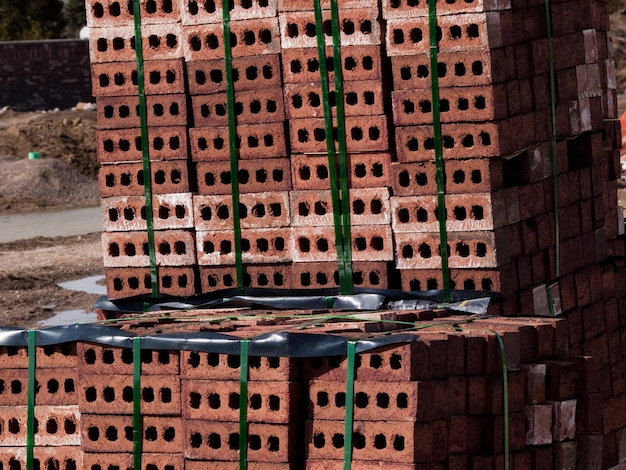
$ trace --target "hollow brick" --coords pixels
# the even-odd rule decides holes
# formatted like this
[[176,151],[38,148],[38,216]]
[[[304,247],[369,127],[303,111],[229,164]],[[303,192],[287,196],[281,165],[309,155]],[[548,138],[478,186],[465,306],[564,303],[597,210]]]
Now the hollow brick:
[[[280,59],[278,54],[263,54],[265,55],[237,58],[232,59],[232,87],[235,92],[272,88],[281,88],[281,76]],[[222,92],[226,91],[225,59],[217,59],[213,60],[186,61],[189,91],[190,95],[198,95]]]
[[[128,24],[133,25],[133,4],[120,2],[119,0],[88,0],[86,7],[86,12],[87,26],[92,27],[99,27],[116,26]],[[178,0],[171,1],[167,0],[159,0],[154,2],[144,1],[139,1],[142,24],[169,23],[175,23],[178,21],[180,8]]]
[[[102,96],[137,96],[137,80],[136,61],[126,62],[98,63],[91,64],[92,88],[92,95],[98,98]],[[171,59],[169,60],[160,60],[148,61],[144,62],[145,91],[147,95],[185,93],[185,84],[182,59]]]
[[[333,212],[332,199],[330,190],[309,190],[307,191],[291,191],[289,195],[292,220],[292,226],[333,226]],[[349,191],[350,221],[351,225],[388,225],[390,221],[389,188],[363,188],[361,189],[353,189]]]
[[[287,156],[284,124],[280,122],[259,124],[246,124],[238,125],[236,129],[236,140],[235,145],[238,150],[238,156],[242,159],[255,159]],[[192,160],[198,162],[203,161],[228,160],[230,156],[230,138],[229,127],[198,127],[189,129],[189,136]]]
[[[102,232],[102,245],[104,253],[104,267],[143,267],[151,265],[148,247],[148,233],[141,231],[131,232]],[[193,266],[196,262],[195,237],[192,232],[181,230],[154,231],[154,241],[156,261],[157,266]]]
[[[505,36],[500,28],[506,23],[505,12],[483,12],[481,13],[469,13],[454,15],[443,15],[438,17],[438,27],[441,31],[441,39],[438,46],[442,52],[481,51],[498,48],[506,45],[510,39]],[[429,29],[428,16],[402,19],[388,19],[385,39],[388,56],[409,55],[416,55],[422,53],[428,53],[429,43]]]
[[[381,43],[381,31],[378,19],[378,10],[374,8],[360,8],[345,11],[339,27],[340,42],[342,47],[351,46],[377,45]],[[313,48],[317,46],[315,31],[316,26],[313,9],[306,11],[279,13],[280,24],[281,44],[283,49],[304,48]],[[326,10],[321,12],[324,25],[324,37],[326,46],[332,46],[331,29],[330,25],[331,19],[330,11]]]
[[[337,257],[334,228],[328,227],[310,227],[305,231],[294,232],[291,242],[290,250],[292,254],[294,262],[322,262],[335,261]],[[382,225],[372,225],[368,226],[351,226],[351,237],[352,259],[356,261],[393,261],[393,248],[390,242],[392,238],[390,227]]]
[[[121,469],[132,468],[134,463],[134,458],[132,453],[120,453],[104,452],[100,453],[94,452],[85,452],[83,455],[83,466],[79,467],[88,470],[98,470],[112,467]],[[147,453],[143,452],[141,456],[142,470],[183,470],[185,467],[184,458],[182,453]]]
[[[239,198],[239,223],[242,228],[262,228],[287,227],[291,224],[289,197],[289,193],[285,191],[276,191],[263,193],[242,193]],[[193,204],[195,227],[197,231],[210,230],[225,230],[233,228],[232,195],[218,195],[214,196],[204,195],[194,195]]]
[[[437,8],[437,15],[455,15],[463,13],[468,13],[497,10],[511,8],[510,0],[470,0],[459,5],[457,2],[443,4]],[[404,0],[396,1],[384,0],[381,10],[384,19],[400,19],[420,17],[427,17],[429,13],[427,5],[418,4]]]
[[[77,342],[78,367],[79,375],[103,373],[132,375],[134,366],[133,357],[133,351],[130,344],[128,348],[111,347],[105,345]],[[179,370],[179,352],[177,351],[143,349],[141,353],[141,371],[143,375],[177,375]]]
[[141,27],[143,59],[146,61],[155,60],[164,60],[182,58],[183,54],[182,28],[180,23],[162,23],[160,24],[145,24]]
[[[67,367],[63,368],[58,367],[50,368],[38,367],[35,378],[36,382],[35,397],[37,405],[76,405],[78,397],[76,393],[77,383],[77,375],[74,368]],[[0,406],[11,406],[26,405],[28,401],[28,369],[4,369],[0,382]]]
[[[290,227],[280,228],[254,229],[242,229],[241,234],[241,255],[243,263],[283,263],[292,261],[292,254],[290,250],[292,234]],[[209,230],[209,231],[196,231],[198,265],[235,265],[234,230]]]
[[[116,163],[118,164],[101,165],[98,176],[100,196],[104,198],[116,196],[144,196],[144,169],[142,163]],[[173,160],[171,161],[155,161],[150,163],[152,178],[151,190],[153,194],[190,193],[187,162],[182,160]]]
[[[77,405],[54,406],[38,405],[34,411],[35,424],[34,431],[34,442],[36,446],[73,446],[81,444],[79,428],[81,416]],[[27,441],[27,406],[1,406],[0,411],[0,439],[3,446],[25,446]]]
[[[354,394],[354,419],[361,421],[431,421],[435,398],[435,387],[433,382],[429,381],[384,382],[370,381],[366,383],[356,380]],[[345,417],[346,407],[346,383],[341,381],[314,380],[309,383],[309,411],[308,418],[316,420],[341,420]]]
[[[96,130],[96,152],[100,163],[133,162],[142,162],[142,146],[141,130],[137,128],[126,128],[128,129],[102,130]],[[148,151],[150,160],[185,160],[187,156],[187,134],[185,126],[169,126],[167,127],[151,127],[148,131]]]
[[[290,160],[285,158],[273,158],[271,159],[262,159],[240,160],[238,164],[238,186],[240,193],[257,193],[273,191],[286,191],[291,189],[291,179]],[[232,194],[230,161],[218,161],[216,162],[197,162],[196,167],[198,182],[198,193],[203,195],[220,194]]]
[[[383,468],[391,470],[409,470],[422,469],[418,464],[399,463],[383,461],[376,462],[370,461],[358,461],[352,460],[351,467],[356,470],[379,470]],[[321,459],[307,459],[305,462],[305,470],[342,470],[345,464],[343,460]],[[435,463],[430,463],[428,468],[435,470],[443,470]]]
[[[336,262],[294,263],[292,267],[292,276],[293,288],[300,289],[335,288],[339,287],[339,281],[338,264]],[[352,282],[355,287],[364,288],[386,289],[390,288],[388,276],[388,267],[386,263],[360,261],[362,262],[353,262],[351,266],[352,272]]]
[[[134,444],[133,427],[133,416],[107,415],[81,414],[80,432],[82,439],[82,447],[85,452],[109,452],[112,448],[118,452],[132,453]],[[183,425],[181,417],[166,417],[144,416],[141,430],[143,451],[147,453],[178,453],[183,447]]]
[[[241,372],[240,363],[240,355],[234,355],[197,351],[181,351],[180,361],[181,379],[230,380],[239,381]],[[300,373],[299,363],[298,359],[287,357],[268,357],[250,356],[248,374],[250,382],[284,382],[297,379]]]
[[[121,96],[119,97],[100,97],[97,101],[97,128],[104,129],[136,128],[140,126],[138,96]],[[182,94],[166,94],[164,95],[151,95],[146,97],[147,120],[153,127],[172,126],[187,126],[187,111],[186,96]]]
[[[472,123],[451,123],[442,125],[442,154],[444,159],[457,159],[498,156],[506,155],[514,150],[513,144],[507,136],[505,140],[504,135],[509,136],[510,128],[507,121]],[[398,162],[431,161],[434,157],[434,135],[432,126],[409,126],[395,128]]]
[[[235,96],[234,113],[238,124],[254,124],[276,122],[281,122],[285,120],[285,112],[283,104],[283,96],[280,88],[262,89],[237,92]],[[209,95],[194,95],[191,100],[195,127],[216,127],[228,125],[228,110],[226,93],[214,93]]]
[[[132,414],[134,402],[133,387],[133,376],[125,375],[81,374],[79,396],[79,408],[81,413],[104,414]],[[181,410],[181,398],[180,383],[176,376],[158,375],[148,375],[141,378],[141,410],[143,414],[152,415],[179,415]]]
[[[441,439],[447,439],[447,432],[445,421],[426,423],[411,423],[392,421],[356,421],[354,424],[352,453],[355,460],[391,461],[395,463],[432,462],[437,459],[435,447],[439,448],[442,453]],[[335,459],[342,458],[344,450],[344,424],[342,420],[332,421],[317,421],[307,421],[306,430],[307,454],[308,458],[320,458]],[[443,458],[447,457],[445,452]]]
[[[70,445],[66,446],[35,446],[33,449],[33,468],[53,468],[59,470],[74,470],[79,468],[83,468],[83,454],[79,445]],[[16,469],[27,468],[27,450],[24,445],[19,447],[0,447],[0,464],[5,468]]]
[[[509,262],[509,256],[507,245],[508,234],[503,230],[492,232],[450,232],[448,236],[449,256],[448,261],[450,268],[491,268],[498,267]],[[441,257],[439,253],[439,247],[440,241],[438,233],[412,233],[394,232],[394,238],[396,249],[396,266],[400,269],[436,269],[441,268]]]
[[[185,463],[185,470],[238,470],[240,467],[240,463],[231,461],[203,460],[187,460]],[[265,462],[254,462],[248,461],[246,464],[248,470],[290,470],[294,467],[289,463]]]
[[[296,11],[311,11],[311,5],[305,0],[279,0],[278,9],[279,12]],[[361,8],[371,6],[371,3],[367,0],[338,0],[337,3],[339,9],[348,9]],[[323,10],[330,10],[330,4],[329,0],[321,0],[320,5]]]
[[[342,65],[342,77],[345,82],[354,81],[361,81],[380,80],[382,76],[381,61],[381,45],[372,46],[358,46],[342,47],[341,55]],[[283,49],[281,56],[282,66],[282,76],[284,83],[312,83],[320,81],[319,59],[318,50],[314,48],[299,48],[297,49]],[[325,53],[329,83],[334,81],[333,61],[334,55],[333,48],[327,46]]]
[[[109,299],[119,299],[152,294],[152,289],[150,268],[105,268],[105,274],[107,289],[107,295]],[[190,297],[196,294],[196,282],[197,276],[194,267],[176,267],[160,266],[157,270],[157,278],[159,293],[165,295],[176,297]]]
[[[240,383],[236,381],[200,380],[183,380],[181,393],[183,398],[182,403],[182,415],[185,420],[200,420],[214,422],[221,422],[226,421],[235,422],[239,421],[240,407]],[[292,424],[302,418],[297,414],[302,408],[303,404],[300,384],[296,382],[268,382],[251,382],[248,387],[247,408],[247,418],[249,423],[255,423]]]
[[[345,116],[384,115],[384,99],[381,81],[354,81],[345,83],[343,88]],[[288,119],[299,119],[324,116],[322,89],[320,83],[293,83],[284,85],[284,89],[286,113]],[[336,96],[335,85],[331,85],[329,93],[331,102],[331,113],[336,114],[335,104]]]
[[[222,23],[222,4],[221,0],[217,0],[198,4],[192,0],[181,0],[182,7],[181,12],[181,20],[184,25],[199,24],[209,24]],[[237,0],[230,8],[229,15],[230,21],[250,20],[262,18],[268,18],[275,17],[277,13],[277,0],[271,0],[247,2]]]
[[[214,460],[218,459],[237,460],[239,453],[239,422],[211,422],[200,420],[185,420],[185,438],[184,447],[185,457],[189,459],[205,459]],[[272,424],[250,423],[248,427],[248,460],[258,462],[275,462],[280,463],[296,461],[300,457],[302,437],[296,428],[288,425]]]
[[[348,116],[345,120],[345,139],[347,151],[352,153],[386,151],[389,147],[386,117],[382,115],[377,116]],[[297,153],[313,153],[326,152],[326,132],[323,118],[309,118],[307,119],[293,119],[289,121],[289,130],[291,138],[292,152]],[[333,125],[334,133],[338,132]]]
[[[271,288],[292,288],[291,275],[291,264],[271,264],[269,265],[249,265],[243,266],[243,287]],[[235,266],[218,266],[211,265],[207,266],[199,266],[199,274],[201,281],[201,292],[206,293],[236,287],[237,280]]]
[[[365,154],[354,153],[346,155],[346,163],[349,187],[354,188],[372,188],[390,186],[391,174],[390,167],[391,155],[384,153],[369,153]],[[292,155],[291,159],[293,188],[297,190],[326,190],[331,188],[329,177],[328,162],[327,156],[313,155]]]
[[[147,230],[146,213],[146,199],[142,196],[119,196],[107,198],[101,198],[100,202],[103,218],[103,230],[108,232],[123,231],[136,231]],[[194,219],[191,193],[175,193],[173,194],[154,194],[152,203],[153,211],[153,229],[158,230],[194,228]]]
[[[446,222],[446,228],[447,232],[493,230],[503,227],[507,222],[505,214],[506,208],[505,201],[501,193],[486,194],[474,193],[472,194],[450,194],[445,196]],[[440,225],[438,218],[438,198],[434,196],[402,196],[404,197],[391,197],[392,227],[394,233],[409,232],[438,232]]]
[[134,39],[135,34],[132,24],[128,24],[112,27],[94,27],[90,28],[89,40],[90,64],[98,63],[131,61],[135,60]]
[[[41,346],[36,348],[36,358],[37,366],[44,369],[51,368],[71,368],[76,366],[76,349],[74,343],[60,343],[60,344]],[[28,352],[27,347],[7,346],[0,346],[0,359],[4,369],[28,369]]]
[[[511,277],[511,266],[507,265],[498,269],[455,269],[451,270],[451,274],[450,287],[461,290],[499,292],[506,296],[511,294],[518,288],[516,278]],[[441,275],[441,270],[423,269],[409,269],[400,271],[402,282],[402,290],[411,291],[437,290],[443,288],[443,281]]]
[[[279,53],[281,48],[278,17],[236,21],[230,23],[231,39],[231,51],[232,57],[240,57]],[[223,28],[220,20],[220,24],[196,25],[189,25],[183,26],[183,36],[186,61],[224,59]]]
[[[469,89],[459,87],[441,88],[439,94],[439,105],[441,123],[456,122],[490,121],[508,117],[507,102],[507,92],[504,86],[493,85],[484,87],[475,86]],[[433,120],[433,107],[431,90],[423,89],[419,90],[401,90],[392,92],[393,121],[396,126],[419,125],[430,124]]]

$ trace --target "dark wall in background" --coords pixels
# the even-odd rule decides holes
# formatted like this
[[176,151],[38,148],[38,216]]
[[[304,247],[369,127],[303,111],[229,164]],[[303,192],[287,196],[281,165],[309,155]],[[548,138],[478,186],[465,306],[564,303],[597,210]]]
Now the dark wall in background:
[[0,42],[0,107],[9,106],[18,111],[48,110],[56,108],[68,109],[80,102],[94,102],[91,93],[91,85],[88,40],[66,40],[25,41],[17,42]]

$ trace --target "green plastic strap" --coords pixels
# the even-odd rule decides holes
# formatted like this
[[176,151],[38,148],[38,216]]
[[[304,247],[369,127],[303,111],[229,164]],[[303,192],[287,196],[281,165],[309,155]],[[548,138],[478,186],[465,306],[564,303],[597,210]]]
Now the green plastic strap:
[[346,393],[345,404],[346,408],[344,424],[344,470],[350,470],[352,461],[353,435],[354,411],[354,391],[355,369],[355,364],[357,340],[349,340],[347,347],[347,359],[346,382]]
[[[352,293],[351,244],[349,226],[349,197],[345,196],[345,201],[342,201],[339,192],[337,177],[337,165],[333,135],[332,113],[330,108],[329,89],[326,62],[325,43],[321,5],[319,0],[314,0],[314,8],[316,28],[316,35],[320,73],[320,80],[323,104],[329,176],[330,181],[335,235],[335,240],[337,255],[340,293],[348,295]],[[345,151],[345,130],[343,120],[338,118],[338,135],[344,134],[338,141],[344,140],[344,153]],[[346,240],[344,209],[346,202],[348,206],[347,213],[348,223],[348,236]],[[343,107],[343,96],[339,96],[339,90],[336,90],[336,105]],[[333,24],[333,40],[336,57],[339,46],[334,39],[335,29],[338,29],[338,25]],[[347,169],[343,168],[344,176]],[[341,71],[341,62],[338,67]],[[344,154],[344,167],[345,165],[345,152]]]
[[232,67],[231,34],[230,31],[230,11],[229,2],[223,2],[222,14],[224,50],[225,58],[226,89],[227,97],[227,110],[229,137],[229,147],[232,201],[233,229],[234,227],[234,247],[236,271],[236,285],[240,292],[243,288],[243,267],[241,243],[241,230],[239,206],[238,169],[238,156],[235,112],[234,89]]
[[150,267],[151,289],[152,297],[159,297],[159,292],[156,259],[156,253],[154,237],[151,174],[147,121],[146,100],[145,96],[142,42],[140,6],[139,0],[133,0],[136,63],[141,135],[142,158],[144,178],[144,190],[146,210],[146,218]]
[[141,338],[136,336],[133,340],[133,452],[134,468],[141,469],[142,457],[142,428],[141,403]]
[[553,297],[552,294],[552,287],[550,284],[546,284],[547,299],[548,303],[549,312],[551,317],[555,317],[557,315]]
[[28,330],[28,379],[27,402],[27,425],[26,448],[26,466],[27,470],[33,470],[34,466],[34,449],[35,419],[34,413],[36,389],[36,330]]
[[445,190],[443,168],[443,159],[441,129],[440,110],[438,68],[437,23],[436,8],[435,1],[429,1],[429,26],[430,48],[431,86],[434,143],[437,193],[438,205],[438,215],[440,238],[440,252],[442,267],[443,289],[443,302],[451,302],[450,285],[449,258],[446,223]]
[[557,145],[556,106],[556,88],[552,33],[550,4],[550,0],[544,0],[546,18],[548,51],[549,61],[551,116],[552,139],[551,140],[551,161],[553,181],[553,194],[554,204],[553,202],[555,233],[555,278],[560,277],[560,239],[559,216],[559,193],[558,170]]
[[239,419],[239,466],[240,470],[245,470],[247,466],[248,425],[247,420],[248,394],[249,357],[249,340],[241,340],[240,347],[240,372]]
[[509,413],[508,390],[508,370],[505,347],[501,335],[497,332],[492,330],[496,337],[500,348],[502,365],[503,395],[503,409],[504,421],[503,425],[504,453],[504,470],[509,470],[510,451],[509,428]]

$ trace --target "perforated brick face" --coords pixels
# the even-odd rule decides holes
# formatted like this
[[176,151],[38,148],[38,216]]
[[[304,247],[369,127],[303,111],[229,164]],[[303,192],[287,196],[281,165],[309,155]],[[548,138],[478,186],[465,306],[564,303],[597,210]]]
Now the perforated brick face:
[[[335,288],[339,287],[339,280],[338,265],[336,261],[334,262],[294,263],[292,267],[292,280],[294,288],[308,289],[325,288]],[[389,287],[388,267],[386,263],[378,262],[368,262],[363,261],[352,263],[352,282],[355,287],[372,288],[384,289]]]
[[[81,446],[81,437],[79,428],[81,419],[81,415],[77,405],[60,405],[54,406],[42,405],[35,408],[35,419],[34,442],[36,446]],[[26,405],[0,407],[0,421],[2,425],[0,431],[0,437],[5,446],[26,446],[27,440],[27,417],[28,413],[27,406]]]
[[[105,276],[107,288],[107,296],[111,299],[127,298],[152,293],[151,275],[150,268],[135,268],[105,268]],[[161,294],[182,297],[189,297],[198,293],[196,284],[198,277],[195,267],[158,266],[157,271],[157,277],[158,289]]]
[[[137,86],[137,80],[136,61],[126,62],[96,63],[91,65],[92,85],[92,93],[97,98],[104,96],[118,96],[125,95],[134,96],[138,95]],[[144,65],[145,89],[146,94],[160,94],[185,93],[185,86],[182,60],[173,59],[171,60],[162,60],[146,61]]]
[[[132,468],[134,462],[132,453],[92,452],[88,452],[83,455],[83,468],[86,470],[96,470],[110,466],[121,468]],[[149,453],[143,452],[141,457],[143,466],[147,469],[158,470],[181,470],[185,467],[183,453]]]
[[[74,368],[65,367],[63,368],[38,368],[37,377],[36,399],[38,404],[45,405],[74,405],[78,404],[77,386],[77,374]],[[17,406],[27,404],[28,382],[28,369],[6,369],[0,381],[1,388],[0,397],[0,406]]]
[[[93,344],[78,342],[77,346],[78,366],[79,374],[94,374],[104,369],[111,374],[119,374],[132,375],[134,370],[133,361],[133,348],[125,348],[111,347],[104,345]],[[179,352],[166,350],[142,350],[141,359],[142,374],[151,375],[176,375],[179,371]]]
[[[275,122],[262,124],[243,124],[237,127],[235,142],[238,157],[242,159],[263,159],[286,156],[285,128],[283,122]],[[192,160],[198,162],[217,160],[230,160],[230,135],[228,127],[221,127],[205,127],[189,128],[189,135]]]
[[[96,130],[96,149],[99,163],[134,162],[141,162],[143,155],[143,145],[140,128]],[[185,126],[170,126],[166,127],[150,127],[148,134],[148,155],[151,160],[185,160],[188,154],[187,145],[187,132]]]
[[[222,16],[222,3],[220,0],[198,3],[192,0],[181,0],[182,8],[180,16],[182,23],[186,25],[195,24],[221,24],[223,19]],[[238,0],[233,2],[229,14],[230,21],[237,21],[249,19],[266,18],[275,17],[277,12],[277,0],[256,0],[252,1]]]
[[[144,194],[144,171],[142,163],[122,163],[111,165],[101,165],[98,177],[101,197],[126,196],[140,196]],[[184,193],[189,193],[189,180],[187,162],[182,160],[175,160],[171,161],[155,161],[150,163],[152,175],[152,183],[151,188],[153,194]]]
[[[235,97],[234,112],[238,124],[281,122],[285,119],[282,91],[277,88],[238,92]],[[192,96],[192,105],[195,127],[216,127],[228,125],[228,110],[226,93],[216,93],[209,95],[200,95]]]
[[[280,288],[287,289],[292,288],[292,268],[291,264],[268,264],[266,265],[249,265],[243,266],[243,286],[248,287],[271,288]],[[235,287],[237,282],[235,268],[234,266],[207,265],[209,266],[199,266],[201,285],[201,289],[202,293]]]
[[[238,187],[240,192],[256,193],[274,191],[286,191],[291,189],[290,168],[290,160],[285,158],[272,158],[270,159],[260,159],[242,160],[238,162]],[[220,194],[232,194],[230,165],[230,161],[218,161],[214,162],[198,162],[195,167],[198,180],[198,192],[203,195]]]
[[[146,230],[146,204],[145,197],[139,196],[119,196],[100,199],[103,218],[103,229],[108,232]],[[190,228],[194,227],[192,200],[192,193],[175,193],[173,194],[161,194],[153,196],[153,229],[160,230]]]
[[[505,293],[509,294],[517,289],[515,272],[511,272],[511,265],[506,265],[496,269],[460,269],[451,271],[451,288],[470,290],[491,291]],[[400,271],[403,290],[414,290],[418,291],[438,289],[443,289],[443,283],[440,270],[424,269],[408,269]]]
[[[139,112],[139,101],[137,96],[118,96],[114,97],[102,97],[98,98],[97,117],[97,125],[99,129],[111,129],[136,128],[140,127]],[[182,94],[166,94],[164,95],[151,95],[146,97],[147,120],[151,126],[159,127],[164,126],[186,126],[188,122],[186,96]]]
[[[35,446],[33,450],[33,465],[37,468],[53,468],[61,470],[70,470],[83,468],[83,454],[79,446],[69,445],[51,446],[45,447],[39,446]],[[13,447],[4,447],[0,448],[0,464],[7,468],[27,468],[27,461],[23,446],[17,446]]]

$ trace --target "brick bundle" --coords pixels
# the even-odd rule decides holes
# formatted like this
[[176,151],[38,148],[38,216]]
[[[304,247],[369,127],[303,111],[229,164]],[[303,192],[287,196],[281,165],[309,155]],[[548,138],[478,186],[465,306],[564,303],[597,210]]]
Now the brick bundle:
[[[236,285],[231,180],[237,178],[245,286],[285,288],[337,287],[338,275],[314,14],[310,3],[294,1],[235,2],[230,12],[231,45],[238,174],[231,175],[224,47],[221,3],[173,2],[140,2],[157,272],[160,293],[186,297]],[[548,35],[543,2],[454,2],[438,5],[438,70],[451,287],[459,289],[501,291],[507,300],[504,311],[514,311],[534,287],[554,279],[556,237],[553,189],[558,182],[561,273],[567,275],[607,258],[607,243],[619,235],[615,190],[619,146],[615,87],[606,4],[577,0],[552,4],[552,34]],[[339,3],[339,9],[354,286],[411,290],[442,289],[434,155],[427,5],[398,1],[375,5],[358,0]],[[108,296],[117,299],[151,292],[143,187],[132,3],[88,1],[93,90],[98,102],[98,151],[104,226],[103,242]],[[549,40],[554,46],[557,182],[551,169],[551,118]],[[329,70],[330,102],[334,114],[333,54],[328,5],[322,3],[327,66]]]

